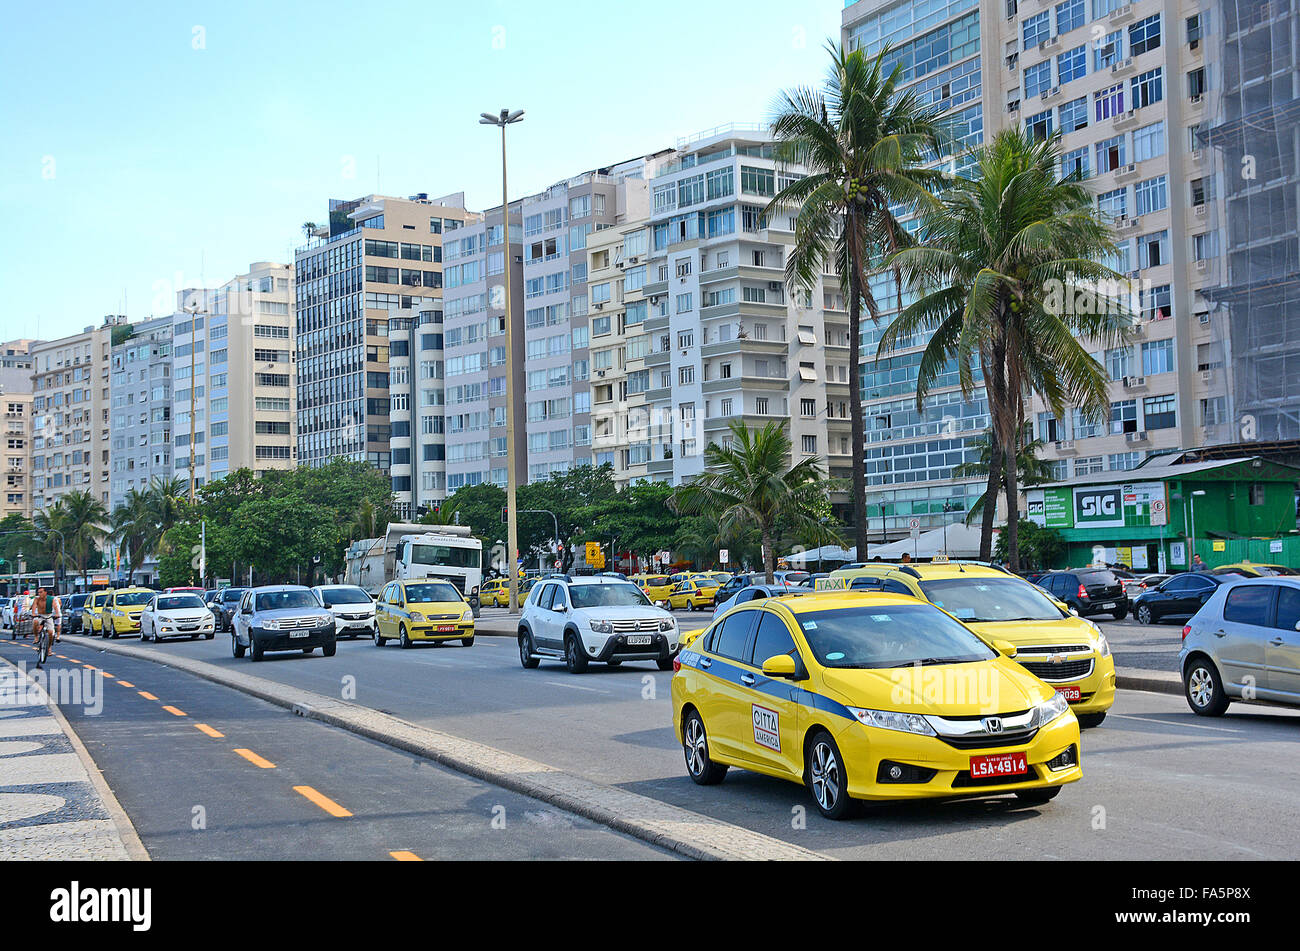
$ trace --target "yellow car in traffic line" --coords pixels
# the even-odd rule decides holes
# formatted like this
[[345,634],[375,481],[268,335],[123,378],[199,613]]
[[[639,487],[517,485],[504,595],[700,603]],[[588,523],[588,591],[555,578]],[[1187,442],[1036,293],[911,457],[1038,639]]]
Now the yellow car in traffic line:
[[754,601],[727,612],[677,656],[671,687],[674,730],[683,748],[688,775],[699,785],[717,784],[731,765],[806,785],[819,812],[831,819],[848,818],[858,800],[942,798],[1013,794],[1028,804],[1043,804],[1081,776],[1079,726],[1063,697],[1005,655],[1015,649],[1001,641],[995,648],[943,611],[908,596],[852,592]]
[[850,587],[860,591],[864,582],[873,584],[875,590],[907,594],[935,604],[989,641],[1002,639],[1016,646],[1015,660],[1066,697],[1083,728],[1099,726],[1116,698],[1116,669],[1107,639],[1096,624],[1072,613],[1069,608],[1029,582],[1003,570],[983,565],[956,562],[943,564],[872,565],[850,570]]
[[484,582],[480,589],[480,602],[482,607],[508,607],[509,601],[509,594],[508,579],[496,578]]
[[695,611],[713,607],[715,596],[722,584],[702,576],[695,577],[678,582],[673,588],[667,599],[671,609],[687,609]]
[[391,582],[385,586],[376,602],[374,643],[381,648],[391,639],[398,640],[402,648],[410,648],[417,640],[438,642],[459,639],[466,648],[474,644],[475,628],[472,610],[455,586],[447,581],[428,580]]
[[655,574],[648,575],[633,575],[628,579],[640,587],[648,599],[654,604],[659,605],[667,602],[675,586],[667,575]]
[[140,634],[141,626],[140,618],[144,610],[157,592],[146,588],[135,587],[115,590],[109,593],[109,598],[100,611],[100,627],[103,636],[114,638],[121,636]]
[[104,608],[112,594],[112,591],[98,591],[88,595],[82,610],[83,617],[82,630],[93,636],[101,635],[102,613]]

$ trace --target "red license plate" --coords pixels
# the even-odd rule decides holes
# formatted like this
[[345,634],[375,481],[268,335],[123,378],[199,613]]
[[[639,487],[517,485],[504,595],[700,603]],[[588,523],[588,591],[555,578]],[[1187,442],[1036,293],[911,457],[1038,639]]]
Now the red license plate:
[[437,625],[437,633],[455,632],[458,628],[454,625]]
[[1069,702],[1073,703],[1081,701],[1081,691],[1079,687],[1075,686],[1068,686],[1066,687],[1060,687],[1056,688],[1056,692],[1061,695]]
[[1028,772],[1026,753],[1009,753],[992,755],[972,756],[970,760],[970,774],[974,779],[1020,775]]

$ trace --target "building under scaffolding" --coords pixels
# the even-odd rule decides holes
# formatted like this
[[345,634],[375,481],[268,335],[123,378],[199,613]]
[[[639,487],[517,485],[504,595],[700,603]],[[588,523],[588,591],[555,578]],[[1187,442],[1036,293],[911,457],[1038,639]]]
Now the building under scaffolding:
[[1300,26],[1299,0],[1225,0],[1218,6],[1219,50],[1221,103],[1217,117],[1199,131],[1201,140],[1222,155],[1226,269],[1222,285],[1202,292],[1210,299],[1226,306],[1232,371],[1231,416],[1239,431],[1225,441],[1288,440],[1300,438],[1300,232],[1296,200],[1300,185],[1300,64],[1297,60]]

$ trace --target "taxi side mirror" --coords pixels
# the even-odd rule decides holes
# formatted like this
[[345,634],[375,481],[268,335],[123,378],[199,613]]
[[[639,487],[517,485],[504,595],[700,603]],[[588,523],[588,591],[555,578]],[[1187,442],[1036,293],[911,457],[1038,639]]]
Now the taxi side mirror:
[[1016,646],[1009,641],[1001,640],[995,640],[992,645],[999,653],[1008,658],[1014,658],[1018,652]]
[[771,678],[795,679],[797,671],[797,666],[793,657],[788,654],[779,654],[768,658],[763,661],[761,668],[763,675]]

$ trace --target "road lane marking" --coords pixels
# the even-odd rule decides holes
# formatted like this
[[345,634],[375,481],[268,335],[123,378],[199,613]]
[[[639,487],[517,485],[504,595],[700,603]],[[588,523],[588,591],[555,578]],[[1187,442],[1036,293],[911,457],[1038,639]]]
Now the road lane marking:
[[138,691],[139,695],[148,700],[153,701],[157,701],[158,699],[156,696],[146,691],[142,690]]
[[1142,722],[1154,723],[1220,732],[1240,734],[1246,731],[1219,727],[1213,727],[1195,723],[1156,717],[1130,715],[1112,714],[1115,718],[1141,721]]
[[315,804],[324,811],[337,818],[351,817],[353,814],[337,803],[322,794],[310,786],[302,785],[293,787],[294,791]]
[[608,691],[601,690],[596,688],[580,686],[578,685],[561,682],[547,681],[545,683],[557,686],[597,693],[608,694]]
[[200,723],[194,724],[196,728],[211,738],[224,738],[224,734],[206,724]]
[[275,768],[275,765],[247,748],[236,748],[233,751],[254,765],[264,769]]
[[397,851],[390,851],[390,856],[397,861],[424,861],[413,852],[402,850]]
[[187,716],[188,715],[174,706],[168,705],[164,705],[162,709],[176,716],[181,717]]
[[102,676],[108,679],[115,679],[112,674],[105,671],[101,671]]
[[122,680],[118,680],[117,683],[122,686],[128,688],[134,688],[135,684]]

